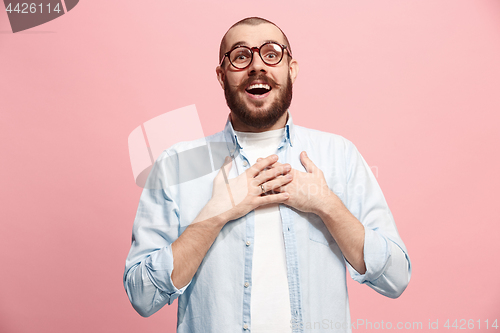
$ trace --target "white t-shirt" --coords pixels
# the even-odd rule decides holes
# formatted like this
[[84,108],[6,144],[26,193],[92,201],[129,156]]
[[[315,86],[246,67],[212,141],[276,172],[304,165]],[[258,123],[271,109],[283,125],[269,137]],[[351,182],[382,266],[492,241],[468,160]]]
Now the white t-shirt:
[[[252,267],[251,316],[251,333],[291,333],[291,315],[284,242],[281,218],[278,203],[255,208],[255,232]],[[239,143],[243,148],[243,154],[248,158],[250,165],[254,165],[258,157],[264,158],[276,153],[279,145],[283,138],[285,128],[260,133],[240,132],[236,131]]]

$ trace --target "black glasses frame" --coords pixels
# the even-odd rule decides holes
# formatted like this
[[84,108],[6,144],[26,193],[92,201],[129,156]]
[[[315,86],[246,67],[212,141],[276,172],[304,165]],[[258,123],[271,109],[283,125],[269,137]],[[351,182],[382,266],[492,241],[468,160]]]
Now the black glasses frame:
[[[220,66],[222,66],[222,64],[226,58],[227,57],[231,65],[237,69],[244,69],[250,66],[253,60],[254,52],[257,51],[260,57],[265,64],[269,66],[274,66],[279,64],[282,60],[284,56],[285,52],[285,50],[287,51],[290,57],[292,57],[292,56],[286,45],[277,43],[278,42],[267,42],[258,47],[250,47],[242,45],[237,45],[234,47],[229,51],[225,53],[219,65]],[[270,44],[272,44],[277,45],[281,47],[282,51],[281,57],[279,61],[273,64],[268,64],[270,63],[266,62],[262,56],[261,51],[262,47],[263,47]],[[238,67],[234,64],[232,62],[230,56],[229,58],[230,53],[239,48],[245,48],[249,50],[250,50],[251,56],[250,62],[244,67]]]

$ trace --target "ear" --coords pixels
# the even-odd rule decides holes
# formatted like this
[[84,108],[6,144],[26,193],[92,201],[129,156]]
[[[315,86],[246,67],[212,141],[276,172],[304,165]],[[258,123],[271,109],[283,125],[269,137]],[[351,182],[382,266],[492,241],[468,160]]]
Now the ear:
[[224,88],[224,83],[225,73],[224,69],[220,66],[217,66],[216,69],[217,78],[222,88],[223,90]]
[[299,66],[297,60],[293,59],[292,59],[289,64],[289,68],[290,76],[292,83],[292,85],[295,81],[299,71]]

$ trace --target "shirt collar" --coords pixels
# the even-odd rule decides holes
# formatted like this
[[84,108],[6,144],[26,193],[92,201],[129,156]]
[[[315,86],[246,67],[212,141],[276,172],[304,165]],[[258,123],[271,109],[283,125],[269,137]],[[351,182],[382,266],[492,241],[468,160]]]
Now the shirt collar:
[[[228,115],[227,121],[223,132],[231,157],[238,151],[242,148],[238,141],[238,137],[234,130],[234,129],[230,120],[230,115]],[[293,146],[294,140],[294,126],[291,113],[288,111],[288,118],[287,122],[285,126],[285,144],[290,144],[288,145]]]

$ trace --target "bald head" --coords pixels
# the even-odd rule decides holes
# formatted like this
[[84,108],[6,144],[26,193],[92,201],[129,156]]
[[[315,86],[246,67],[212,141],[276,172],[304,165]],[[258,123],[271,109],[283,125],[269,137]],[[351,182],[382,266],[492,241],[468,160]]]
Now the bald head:
[[277,28],[281,33],[284,39],[284,43],[287,47],[290,56],[292,53],[290,44],[286,36],[283,32],[277,25],[270,21],[259,17],[250,17],[241,20],[231,26],[225,34],[221,41],[219,55],[219,64],[222,59],[225,53],[229,51],[228,46],[226,41],[226,37],[229,31],[235,27],[242,25],[247,25],[254,26],[262,24],[271,24]]

